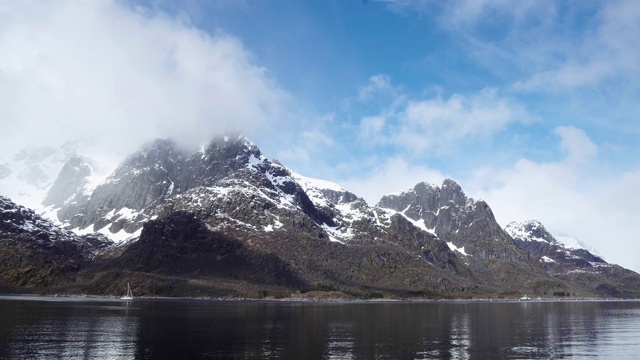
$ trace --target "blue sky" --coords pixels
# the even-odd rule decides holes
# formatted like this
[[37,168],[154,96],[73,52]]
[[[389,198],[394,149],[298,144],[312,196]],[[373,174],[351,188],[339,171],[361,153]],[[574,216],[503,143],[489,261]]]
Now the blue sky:
[[514,220],[538,219],[556,234],[569,233],[595,248],[607,259],[640,271],[640,224],[640,164],[639,155],[640,113],[640,5],[637,1],[466,0],[214,1],[119,1],[8,1],[0,5],[0,130],[5,136],[3,152],[35,143],[55,145],[68,140],[79,140],[87,152],[122,156],[151,138],[173,136],[190,146],[199,145],[218,132],[234,129],[244,132],[269,158],[276,159],[303,175],[336,181],[373,204],[384,194],[409,188],[421,181],[440,183],[446,176],[458,181],[470,196],[487,200],[501,225]]
[[[254,63],[265,68],[267,76],[293,97],[294,137],[302,130],[328,140],[332,147],[309,148],[305,138],[301,145],[310,158],[341,162],[356,175],[376,164],[374,157],[382,159],[397,155],[417,163],[423,163],[452,176],[462,176],[473,165],[486,163],[505,165],[523,157],[536,161],[550,161],[564,157],[555,129],[560,126],[573,126],[599,145],[598,155],[606,159],[601,165],[620,170],[634,158],[638,128],[638,64],[633,49],[635,24],[619,25],[616,13],[625,13],[636,4],[619,2],[526,2],[516,5],[503,1],[455,1],[451,2],[407,1],[262,2],[258,1],[182,5],[178,8],[155,3],[156,9],[187,18],[190,24],[210,33],[222,32],[238,38],[252,55]],[[433,111],[449,111],[459,106],[455,113],[432,119],[433,131],[407,119],[407,110],[426,111],[413,117],[436,116]],[[459,120],[465,116],[477,116],[480,112],[494,118],[485,121]],[[272,150],[268,151],[295,161],[297,157],[277,148]],[[423,139],[406,139],[407,131]],[[318,174],[326,174],[327,169],[318,169]]]

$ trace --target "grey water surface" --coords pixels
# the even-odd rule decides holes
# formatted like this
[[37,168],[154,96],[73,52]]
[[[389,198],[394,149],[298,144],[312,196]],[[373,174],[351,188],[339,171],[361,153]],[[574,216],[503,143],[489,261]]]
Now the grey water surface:
[[451,302],[326,303],[135,300],[126,302],[119,300],[0,296],[0,359],[339,359],[566,359],[571,358],[640,359],[640,302],[631,301],[557,302]]

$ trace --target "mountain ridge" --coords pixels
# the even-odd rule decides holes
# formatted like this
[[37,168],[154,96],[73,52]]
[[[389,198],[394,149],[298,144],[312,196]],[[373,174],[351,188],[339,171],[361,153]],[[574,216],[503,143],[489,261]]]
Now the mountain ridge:
[[[67,287],[80,282],[86,291],[109,293],[126,279],[139,281],[138,292],[153,295],[204,294],[208,288],[215,294],[241,294],[265,287],[267,292],[281,294],[318,289],[337,291],[343,296],[450,297],[484,296],[499,297],[522,293],[628,297],[640,295],[640,275],[607,262],[584,249],[566,249],[539,223],[530,222],[501,228],[486,201],[469,198],[454,180],[445,179],[441,186],[421,182],[409,190],[385,196],[374,206],[341,186],[327,181],[307,178],[264,156],[257,146],[240,134],[218,136],[194,154],[181,149],[170,140],[156,140],[125,159],[108,178],[91,192],[87,191],[87,177],[91,175],[90,164],[81,157],[70,157],[48,193],[46,203],[56,208],[60,224],[86,235],[99,232],[117,241],[98,254],[78,257],[77,280],[68,282]],[[249,276],[245,267],[256,269],[262,263],[272,277]],[[194,236],[188,239],[176,232],[177,227]],[[235,249],[238,256],[232,255],[225,249]],[[228,262],[224,270],[218,261]],[[147,266],[139,267],[143,257]],[[106,285],[97,286],[100,278]],[[15,248],[14,256],[22,250]]]

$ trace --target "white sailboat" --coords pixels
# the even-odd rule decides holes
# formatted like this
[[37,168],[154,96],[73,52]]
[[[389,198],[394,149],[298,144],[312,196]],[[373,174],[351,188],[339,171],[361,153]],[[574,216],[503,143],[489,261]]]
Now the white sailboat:
[[123,296],[120,298],[124,300],[129,300],[133,299],[132,291],[131,291],[129,283],[127,283],[127,293]]

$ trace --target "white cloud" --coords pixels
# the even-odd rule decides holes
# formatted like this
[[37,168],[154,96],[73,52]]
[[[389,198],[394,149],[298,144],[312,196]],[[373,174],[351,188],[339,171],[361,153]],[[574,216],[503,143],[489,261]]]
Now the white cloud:
[[367,85],[361,87],[358,91],[358,99],[361,101],[369,101],[377,96],[384,95],[396,95],[397,89],[393,85],[389,76],[384,74],[377,74],[370,77]]
[[384,128],[386,121],[386,117],[381,115],[376,116],[370,116],[362,118],[360,122],[360,132],[361,130],[360,136],[368,139],[372,136],[378,135]]
[[455,153],[459,147],[478,141],[486,141],[507,128],[510,124],[518,122],[527,123],[534,119],[521,104],[507,97],[501,96],[496,89],[486,88],[471,94],[454,94],[446,99],[437,88],[433,97],[421,96],[411,99],[398,87],[394,87],[388,78],[378,79],[374,75],[367,86],[362,88],[368,97],[375,93],[374,89],[393,89],[384,93],[390,95],[382,105],[380,110],[372,115],[363,116],[355,129],[361,146],[368,148],[379,144],[411,156],[423,156],[427,152],[440,154],[445,153]]
[[555,133],[559,135],[561,139],[559,146],[562,150],[566,151],[567,157],[565,161],[568,163],[583,163],[592,159],[596,155],[598,150],[596,144],[592,142],[585,132],[581,129],[576,128],[572,126],[563,126],[556,128]]
[[440,185],[445,176],[439,171],[423,166],[409,164],[405,159],[398,157],[394,157],[388,159],[377,166],[367,173],[357,177],[334,180],[339,184],[365,199],[369,205],[374,205],[380,200],[382,196],[394,192],[401,191],[413,188],[419,182],[428,182]]
[[377,0],[377,2],[385,3],[392,10],[401,13],[405,13],[411,11],[416,11],[420,13],[428,11],[433,4],[432,0]]
[[470,178],[461,182],[467,191],[475,197],[485,199],[492,208],[497,219],[503,226],[511,221],[533,219],[540,220],[553,234],[567,233],[594,247],[607,260],[640,272],[640,261],[637,256],[640,252],[640,244],[636,240],[640,225],[636,220],[640,210],[640,169],[619,175],[606,173],[600,170],[594,160],[598,148],[583,130],[571,127],[560,127],[555,131],[561,137],[558,147],[566,152],[566,158],[555,162],[536,162],[526,159],[519,160],[511,168],[499,169],[484,168]]
[[304,128],[304,130],[279,131],[271,134],[272,141],[257,144],[267,157],[278,159],[296,172],[313,178],[326,179],[336,172],[336,161],[344,161],[343,144],[337,141],[333,132],[337,126],[333,113],[322,116],[306,115],[297,125],[296,129]]
[[515,83],[515,89],[524,90],[542,90],[571,89],[588,86],[596,86],[607,80],[616,79],[626,82],[630,76],[637,79],[640,75],[640,61],[635,50],[640,46],[640,3],[632,0],[604,2],[598,12],[592,20],[593,28],[583,33],[579,39],[563,50],[564,61],[551,63],[547,68],[532,74],[529,78]]
[[555,90],[559,88],[576,88],[596,83],[602,79],[612,74],[612,69],[609,64],[594,62],[581,63],[571,62],[560,65],[558,69],[534,73],[531,77],[524,80],[515,82],[512,89],[519,91],[527,91],[539,89],[550,90]]
[[447,2],[443,13],[440,20],[450,28],[471,27],[477,27],[480,22],[498,18],[505,22],[510,26],[517,27],[526,23],[529,26],[534,23],[544,22],[553,18],[554,13],[552,2],[547,0],[526,0],[514,2],[509,0],[459,0]]
[[210,35],[166,15],[141,8],[130,8],[118,1],[52,1],[45,2],[31,1],[4,1],[0,7],[0,93],[0,131],[3,135],[2,151],[35,143],[57,145],[66,140],[82,140],[86,146],[126,154],[143,142],[154,138],[171,136],[188,144],[203,144],[216,133],[227,130],[239,130],[250,134],[282,117],[289,96],[266,75],[265,69],[255,65],[251,56],[237,38],[221,33]]
[[577,188],[579,176],[572,167],[564,163],[538,163],[525,159],[521,159],[515,163],[512,168],[504,169],[494,169],[477,176],[483,176],[464,183],[473,184],[495,184],[491,188],[479,191],[471,189],[475,196],[485,199],[492,207],[498,220],[504,225],[514,220],[522,221],[532,218],[540,220],[547,224],[550,220],[552,225],[559,225],[574,222],[576,214],[574,208],[588,208],[588,203]]
[[420,14],[434,14],[445,28],[455,31],[469,31],[487,22],[499,21],[503,26],[516,27],[525,26],[529,27],[534,24],[542,25],[555,17],[556,12],[553,0],[524,0],[516,2],[508,0],[453,0],[444,2],[429,0],[380,0],[380,2],[386,3],[391,10],[402,13],[416,12]]
[[393,10],[412,11],[433,16],[438,20],[442,28],[456,35],[462,43],[469,47],[468,55],[475,61],[494,73],[503,74],[504,68],[514,68],[521,74],[513,82],[513,89],[520,91],[561,91],[585,87],[597,87],[607,81],[614,80],[624,83],[631,77],[637,79],[640,75],[640,60],[636,51],[640,46],[640,3],[634,0],[621,0],[598,2],[572,2],[564,4],[549,0],[529,0],[521,1],[499,0],[457,0],[445,2],[414,0],[388,0],[388,4]]
[[392,131],[392,141],[397,145],[413,152],[420,153],[428,150],[439,151],[444,151],[456,146],[458,142],[490,137],[503,129],[510,123],[521,121],[528,121],[529,117],[521,106],[505,98],[499,97],[494,89],[486,89],[473,96],[454,95],[448,99],[436,98],[409,102],[404,110],[399,114],[397,123]]

